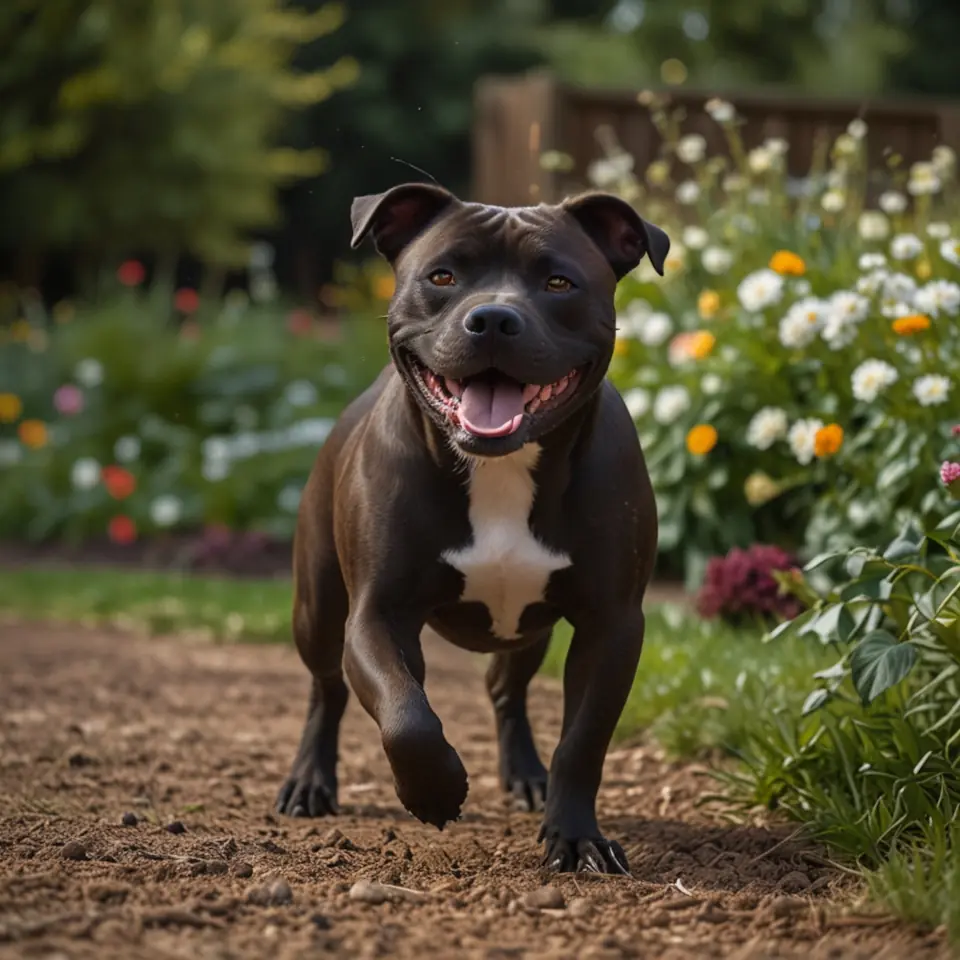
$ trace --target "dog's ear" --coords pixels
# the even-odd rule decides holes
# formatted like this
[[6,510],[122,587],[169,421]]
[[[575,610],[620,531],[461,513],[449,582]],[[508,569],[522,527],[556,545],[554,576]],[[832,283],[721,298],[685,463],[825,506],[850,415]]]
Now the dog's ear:
[[372,233],[376,250],[386,259],[392,263],[404,248],[442,211],[457,201],[453,194],[439,186],[423,183],[407,183],[395,187],[381,194],[361,196],[354,199],[351,210],[352,232],[351,248],[356,249],[368,234]]
[[646,253],[659,276],[664,274],[664,263],[670,248],[669,238],[662,229],[642,219],[630,204],[615,195],[599,192],[591,192],[568,199],[560,207],[573,216],[605,255],[618,280],[637,266]]

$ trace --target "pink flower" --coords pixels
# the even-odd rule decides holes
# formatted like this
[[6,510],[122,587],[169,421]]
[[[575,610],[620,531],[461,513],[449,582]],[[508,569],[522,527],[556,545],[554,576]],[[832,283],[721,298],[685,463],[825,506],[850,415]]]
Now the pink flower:
[[942,482],[953,497],[960,499],[960,463],[948,461],[944,461],[940,469],[940,477]]
[[955,437],[960,437],[960,424],[957,424],[952,427],[952,435]]
[[53,399],[54,405],[58,412],[67,416],[78,415],[84,408],[84,399],[82,391],[74,385],[66,384],[56,390]]
[[177,290],[174,296],[174,308],[181,313],[189,315],[197,311],[200,304],[199,294],[194,289],[185,287]]

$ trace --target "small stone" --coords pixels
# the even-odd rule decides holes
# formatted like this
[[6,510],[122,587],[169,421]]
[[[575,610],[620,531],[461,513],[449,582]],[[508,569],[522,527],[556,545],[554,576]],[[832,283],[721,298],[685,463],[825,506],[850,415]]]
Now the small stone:
[[287,881],[280,877],[273,877],[260,886],[250,890],[247,896],[248,903],[263,906],[280,906],[290,904],[293,899],[293,892]]
[[214,859],[205,861],[205,873],[212,876],[217,875],[225,875],[228,871],[228,866],[227,862],[223,860]]
[[378,905],[383,903],[390,899],[389,893],[381,884],[365,880],[358,880],[351,888],[349,892],[349,897],[352,901],[357,902]]
[[800,898],[792,897],[778,897],[769,902],[769,908],[775,917],[781,918],[789,916],[799,911],[803,910],[806,906],[806,902]]
[[165,829],[168,832],[175,835],[181,835],[187,832],[183,823],[177,819],[166,825]]
[[88,853],[86,847],[78,841],[70,841],[63,846],[60,852],[61,859],[76,861],[84,861],[88,859]]
[[782,877],[778,885],[779,889],[791,893],[796,893],[807,889],[811,886],[811,882],[807,874],[801,871],[792,871]]
[[577,897],[570,901],[567,909],[570,916],[576,918],[585,918],[589,916],[593,913],[593,906],[590,900],[584,897]]
[[131,812],[126,812],[122,815],[121,824],[126,827],[135,827],[139,824],[139,819],[135,813]]
[[523,903],[527,908],[539,910],[548,909],[563,909],[565,905],[564,897],[558,888],[551,886],[545,886],[528,893],[523,897]]
[[331,929],[331,922],[328,917],[320,913],[315,913],[310,916],[310,921],[314,928],[321,931],[326,931]]
[[244,861],[240,861],[235,864],[233,872],[236,877],[241,878],[248,878],[253,876],[253,866],[249,863]]

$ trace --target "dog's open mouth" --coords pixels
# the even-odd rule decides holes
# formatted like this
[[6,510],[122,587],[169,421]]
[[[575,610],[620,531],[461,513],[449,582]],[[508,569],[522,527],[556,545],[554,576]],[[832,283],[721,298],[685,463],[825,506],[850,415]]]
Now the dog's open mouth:
[[442,410],[449,420],[474,436],[492,438],[507,436],[516,432],[520,427],[526,415],[542,414],[567,402],[574,394],[582,376],[582,369],[573,369],[555,382],[545,385],[521,383],[493,369],[478,375],[460,380],[439,376],[410,355],[410,368],[420,387],[428,399]]

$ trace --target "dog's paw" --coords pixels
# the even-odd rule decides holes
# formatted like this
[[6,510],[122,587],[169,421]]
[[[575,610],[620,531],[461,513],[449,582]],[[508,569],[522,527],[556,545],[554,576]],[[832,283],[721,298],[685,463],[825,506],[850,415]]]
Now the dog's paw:
[[293,817],[322,817],[339,813],[336,783],[334,779],[325,774],[316,763],[308,761],[296,765],[290,776],[283,785],[277,798],[276,807],[278,813]]
[[530,771],[525,775],[517,773],[509,776],[504,784],[504,788],[511,796],[512,805],[514,809],[523,812],[543,812],[546,803],[548,779],[547,772],[544,768],[541,772],[535,770]]
[[547,831],[545,838],[546,845],[543,863],[547,869],[560,873],[570,873],[583,872],[630,876],[630,871],[626,855],[619,843],[599,837],[589,838],[565,838],[554,832]]
[[393,771],[397,795],[404,807],[421,822],[433,825],[442,830],[446,824],[458,819],[468,792],[468,775],[459,756],[443,737],[437,723],[437,730],[409,729],[384,741],[384,746]]

